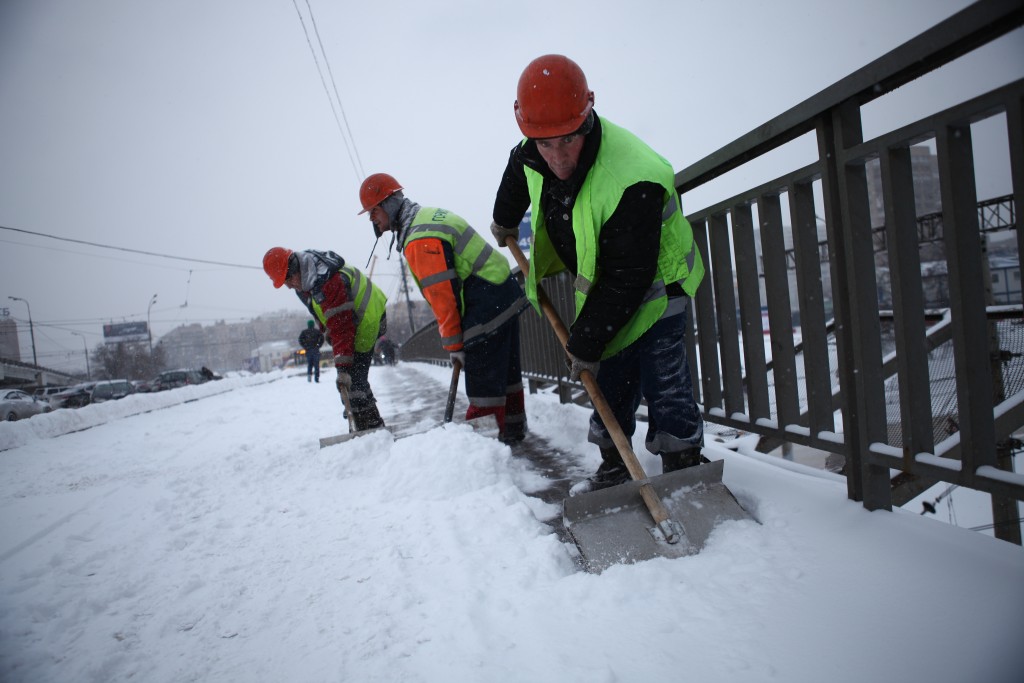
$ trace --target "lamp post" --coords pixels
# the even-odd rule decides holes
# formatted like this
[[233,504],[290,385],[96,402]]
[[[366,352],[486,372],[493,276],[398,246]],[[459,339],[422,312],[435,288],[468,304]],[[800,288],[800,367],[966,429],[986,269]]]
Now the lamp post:
[[87,381],[91,381],[91,372],[90,368],[88,350],[86,342],[85,335],[82,333],[71,331],[71,334],[82,337],[83,341],[83,346],[85,353],[86,364],[87,374]]
[[30,329],[30,336],[32,345],[33,357],[33,365],[38,366],[35,341],[34,336],[34,330],[29,302],[26,299],[12,296],[8,296],[10,300],[21,301],[25,303],[28,310]]
[[149,352],[152,358],[153,347],[152,349],[152,334],[150,320],[150,313],[152,305],[157,301],[157,294],[154,294],[151,299],[147,308],[147,329],[149,340]]

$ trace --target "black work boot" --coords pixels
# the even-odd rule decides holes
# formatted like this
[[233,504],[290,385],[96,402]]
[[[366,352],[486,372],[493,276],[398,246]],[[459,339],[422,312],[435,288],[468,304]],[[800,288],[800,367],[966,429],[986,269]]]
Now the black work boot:
[[526,431],[525,424],[519,423],[517,424],[507,424],[505,430],[499,433],[498,440],[507,445],[511,445],[525,440]]
[[616,448],[601,448],[602,463],[595,474],[587,479],[577,483],[570,490],[570,496],[603,489],[622,484],[631,480],[631,476]]
[[661,454],[663,465],[663,473],[667,473],[710,462],[709,460],[703,457],[700,447],[695,446],[680,451],[664,453]]
[[353,412],[353,419],[356,431],[363,431],[386,426],[377,408],[375,403],[370,406],[362,410]]

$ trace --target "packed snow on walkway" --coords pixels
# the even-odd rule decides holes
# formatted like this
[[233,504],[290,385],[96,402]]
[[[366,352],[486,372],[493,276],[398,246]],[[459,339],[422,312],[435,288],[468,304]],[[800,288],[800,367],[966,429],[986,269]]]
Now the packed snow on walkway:
[[[546,523],[558,510],[523,492],[541,489],[544,481],[507,447],[462,425],[439,427],[396,441],[383,431],[320,450],[317,439],[344,430],[331,372],[320,385],[276,371],[0,424],[0,680],[10,683],[238,681],[242,682],[565,682],[702,681],[1009,683],[1024,677],[1024,552],[1021,548],[910,510],[869,512],[848,498],[839,475],[751,452],[748,442],[708,444],[707,455],[725,461],[725,482],[754,519],[722,523],[699,555],[614,566],[598,575],[578,570],[572,551]],[[371,380],[387,420],[418,406],[435,406],[439,423],[447,389],[447,369],[416,364],[372,369]],[[541,393],[526,399],[532,433],[590,470],[598,464],[596,450],[585,442],[588,411]],[[641,453],[648,473],[660,472],[656,460]]]

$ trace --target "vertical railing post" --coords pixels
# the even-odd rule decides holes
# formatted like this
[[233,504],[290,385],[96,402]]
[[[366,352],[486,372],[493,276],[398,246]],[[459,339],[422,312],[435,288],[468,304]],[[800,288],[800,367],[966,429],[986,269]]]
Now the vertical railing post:
[[783,429],[790,425],[799,425],[801,420],[792,323],[792,312],[780,196],[775,194],[761,196],[758,201],[758,212],[761,229],[762,256],[764,265],[765,293],[768,310],[774,392],[779,426]]
[[714,287],[719,352],[721,360],[725,415],[729,417],[745,411],[742,380],[743,373],[739,350],[739,331],[736,318],[736,299],[734,287],[730,230],[725,212],[710,216],[709,227],[710,257]]
[[921,277],[920,245],[918,241],[911,153],[907,146],[887,150],[880,159],[895,326],[896,360],[900,392],[901,429],[905,471],[912,471],[914,456],[918,453],[934,451],[934,442],[927,340],[924,315],[924,298]]
[[961,449],[963,471],[971,477],[979,465],[996,465],[994,416],[991,409],[981,409],[981,405],[991,406],[994,394],[990,360],[991,353],[986,306],[985,267],[979,227],[970,124],[941,126],[936,135],[945,245],[949,274],[949,282]]
[[845,164],[845,150],[863,141],[859,104],[851,99],[833,110],[838,195],[844,220],[839,238],[842,243],[848,287],[845,303],[849,360],[856,370],[852,376],[854,393],[851,398],[857,417],[855,425],[860,451],[863,504],[868,510],[891,509],[891,485],[888,467],[874,463],[869,450],[871,442],[887,443],[887,419],[881,353],[881,334],[878,311],[877,281],[876,277],[866,173],[864,163]]
[[710,255],[706,221],[694,221],[692,225],[695,245],[703,256],[706,272],[704,279],[696,293],[694,303],[694,317],[697,323],[697,343],[699,347],[700,370],[701,380],[699,384],[702,404],[705,411],[722,406],[722,391],[720,366],[718,357],[717,330],[715,315],[714,287],[711,283],[714,271],[714,266]]
[[865,418],[857,392],[857,361],[854,351],[851,297],[858,295],[853,289],[850,257],[847,252],[850,248],[849,229],[843,212],[841,151],[846,141],[859,139],[859,131],[848,131],[849,126],[859,127],[859,113],[855,110],[853,115],[841,116],[838,111],[825,112],[817,126],[818,152],[822,170],[822,190],[829,247],[840,386],[840,398],[843,420],[848,498],[865,502],[872,497],[867,488],[865,473],[869,461],[867,450],[868,446],[862,424]]
[[733,207],[732,214],[733,242],[735,246],[736,275],[743,341],[744,373],[746,380],[750,419],[755,421],[762,418],[770,418],[767,377],[760,300],[760,279],[758,274],[751,205],[745,203]]

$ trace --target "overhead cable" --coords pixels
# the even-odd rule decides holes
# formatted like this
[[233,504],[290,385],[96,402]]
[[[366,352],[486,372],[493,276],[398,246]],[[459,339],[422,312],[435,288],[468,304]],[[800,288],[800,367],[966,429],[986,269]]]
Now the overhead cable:
[[176,260],[237,268],[252,269],[260,269],[259,266],[229,263],[195,258],[171,255],[154,252],[104,244],[32,231],[4,226],[0,226],[0,230],[4,230],[37,236],[67,242],[120,251]]
[[[337,98],[337,107],[325,80],[323,70],[320,65],[320,60],[310,38],[309,32],[302,14],[297,4],[296,0],[292,0],[320,78],[321,82],[330,104],[332,112],[356,176],[361,179],[364,175],[361,164],[357,161],[358,153],[355,149],[355,142],[350,129],[347,136],[338,115],[339,107],[345,122],[345,127],[348,128],[348,124],[336,85],[334,85],[334,91]],[[306,3],[324,62],[327,68],[333,85],[334,78],[316,26],[309,0]]]
[[351,142],[356,161],[358,174],[357,177],[360,179],[366,176],[364,171],[355,141],[345,111],[325,49],[321,40],[316,20],[309,2],[309,0],[305,0],[321,52],[324,58],[324,62],[327,68],[333,89],[345,126],[348,138]]

